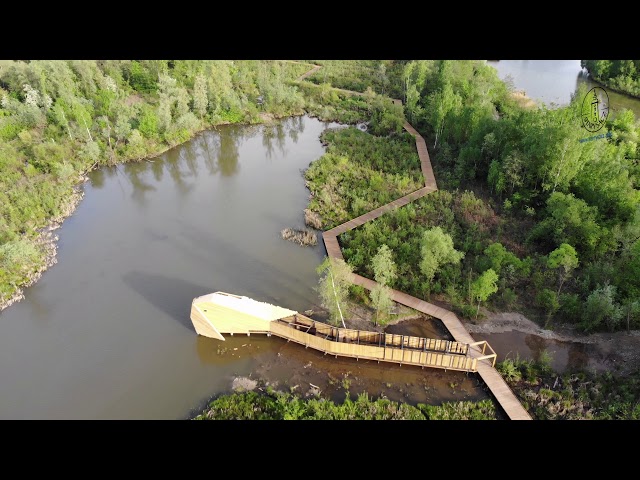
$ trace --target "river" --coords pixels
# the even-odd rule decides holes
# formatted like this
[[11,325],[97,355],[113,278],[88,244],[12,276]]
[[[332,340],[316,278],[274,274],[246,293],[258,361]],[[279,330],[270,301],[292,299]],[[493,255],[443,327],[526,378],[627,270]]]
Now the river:
[[325,152],[318,136],[331,125],[306,116],[290,118],[271,126],[224,126],[208,131],[152,160],[93,171],[84,186],[84,199],[59,230],[58,263],[45,272],[39,281],[25,291],[25,299],[0,312],[0,419],[185,419],[201,408],[215,394],[230,392],[235,377],[246,376],[304,394],[312,383],[337,402],[344,400],[347,385],[353,395],[363,392],[396,400],[437,404],[446,400],[489,398],[475,375],[330,357],[277,338],[235,336],[224,342],[197,336],[188,315],[193,297],[219,290],[250,297],[300,311],[318,308],[316,268],[326,254],[321,237],[317,246],[304,248],[282,239],[279,232],[286,227],[301,228],[309,194],[301,171]]

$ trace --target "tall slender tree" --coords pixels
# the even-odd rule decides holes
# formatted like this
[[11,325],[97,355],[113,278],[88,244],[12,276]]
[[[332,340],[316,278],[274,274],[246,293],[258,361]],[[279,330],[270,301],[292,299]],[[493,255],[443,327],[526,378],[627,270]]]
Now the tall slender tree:
[[344,312],[342,307],[346,302],[348,295],[348,288],[351,282],[352,267],[343,260],[325,257],[324,261],[318,266],[317,271],[320,276],[319,282],[317,290],[320,295],[323,307],[329,311],[330,319],[334,324],[342,323],[343,328],[347,328],[344,321]]

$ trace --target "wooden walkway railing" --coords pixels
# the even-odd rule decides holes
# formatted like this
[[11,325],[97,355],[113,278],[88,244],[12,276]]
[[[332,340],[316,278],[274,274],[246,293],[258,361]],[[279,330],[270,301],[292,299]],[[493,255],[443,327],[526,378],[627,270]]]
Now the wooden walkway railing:
[[[445,326],[457,342],[469,344],[471,348],[469,353],[477,362],[477,371],[491,392],[495,399],[509,418],[516,420],[532,420],[531,416],[519,401],[513,392],[495,368],[495,355],[486,355],[485,348],[488,344],[480,342],[475,342],[462,323],[454,313],[425,301],[393,289],[391,298],[399,303],[410,307],[442,321]],[[391,210],[407,204],[432,192],[437,190],[437,186],[425,140],[409,123],[405,122],[404,127],[415,139],[418,154],[425,183],[424,187],[356,218],[322,233],[328,257],[343,259],[337,236],[359,226]],[[377,282],[352,273],[352,283],[371,290]],[[321,66],[314,65],[310,70],[297,79],[302,81],[320,69]],[[358,95],[363,93],[339,89],[342,92]],[[401,104],[401,100],[393,99],[396,104]],[[483,349],[477,348],[482,343]]]
[[[269,325],[269,332],[250,332],[272,334],[288,340],[296,342],[331,355],[387,362],[468,372],[478,372],[479,355],[469,355],[473,346],[454,341],[357,330],[334,327],[322,322],[317,322],[300,314],[273,321]],[[475,349],[487,342],[478,342],[473,347]]]

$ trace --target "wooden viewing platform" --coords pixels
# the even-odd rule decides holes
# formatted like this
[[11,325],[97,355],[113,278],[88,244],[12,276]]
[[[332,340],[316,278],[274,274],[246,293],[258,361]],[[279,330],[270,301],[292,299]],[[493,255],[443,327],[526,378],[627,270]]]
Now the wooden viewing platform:
[[216,292],[193,299],[191,318],[198,334],[224,341],[222,334],[259,334],[274,335],[315,349],[331,355],[403,364],[468,372],[478,372],[483,360],[491,367],[495,364],[496,355],[485,341],[466,343],[454,341],[340,328],[316,321],[297,312],[244,297],[221,292]]

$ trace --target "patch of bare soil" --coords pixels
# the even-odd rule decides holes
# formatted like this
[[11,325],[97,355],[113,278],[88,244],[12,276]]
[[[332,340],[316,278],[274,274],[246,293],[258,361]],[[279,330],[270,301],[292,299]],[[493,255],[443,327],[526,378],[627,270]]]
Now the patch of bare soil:
[[579,331],[571,325],[559,325],[552,330],[544,329],[520,313],[514,312],[496,312],[484,311],[485,317],[480,323],[476,324],[462,320],[470,334],[477,333],[491,334],[516,331],[539,336],[543,338],[565,342],[573,342],[589,344],[594,346],[600,355],[619,359],[615,364],[619,373],[630,373],[640,369],[640,331],[636,330],[610,333],[600,333],[586,334]]
[[518,103],[521,107],[528,108],[533,108],[537,106],[536,102],[532,98],[528,97],[525,91],[515,91],[510,94]]
[[265,124],[273,124],[277,121],[274,115],[270,113],[264,112],[260,112],[259,115],[260,121]]

